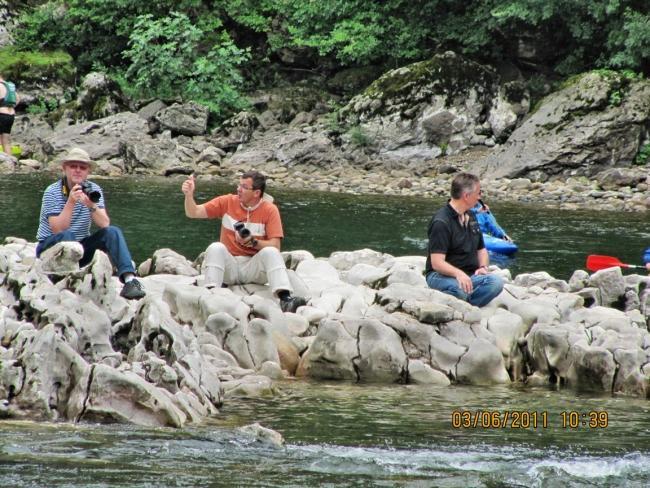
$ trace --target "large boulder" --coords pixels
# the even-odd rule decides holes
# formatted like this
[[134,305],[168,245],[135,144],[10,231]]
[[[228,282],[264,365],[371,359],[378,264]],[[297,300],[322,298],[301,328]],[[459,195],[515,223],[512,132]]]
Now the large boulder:
[[476,338],[470,345],[467,351],[460,359],[456,368],[456,380],[462,383],[475,384],[490,384],[509,383],[510,379],[505,367],[504,359],[498,348],[494,344],[483,338]]
[[160,124],[164,129],[168,129],[177,134],[182,134],[190,136],[195,136],[205,134],[207,129],[209,110],[204,106],[194,102],[189,102],[184,104],[174,104],[161,110],[157,113],[156,117]]
[[110,78],[105,73],[99,72],[91,72],[86,75],[82,81],[79,94],[75,102],[82,118],[86,120],[94,120],[117,114],[128,109],[127,99],[116,82]]
[[625,287],[625,283],[622,272],[620,267],[613,267],[597,271],[589,279],[589,286],[597,288],[600,290],[601,304],[608,307],[622,308],[624,303]]
[[[52,420],[62,417],[68,420],[76,420],[76,414],[82,410],[91,369],[90,365],[57,333],[55,325],[50,324],[38,331],[24,328],[14,342],[17,354],[17,362],[0,361],[4,387],[0,386],[0,391],[7,389],[6,398],[12,398],[10,408],[19,415]],[[13,378],[9,374],[13,371],[19,374]]]
[[58,165],[58,158],[71,147],[81,147],[85,149],[93,160],[106,160],[121,157],[121,145],[128,141],[140,139],[148,130],[147,122],[136,114],[129,112],[124,112],[118,114],[91,121],[60,128],[43,142],[43,150],[46,155],[53,159],[54,163]]
[[507,142],[477,164],[475,171],[491,178],[507,177],[512,178],[527,176],[533,180],[544,181],[550,178],[563,178],[573,175],[592,176],[611,167],[630,167],[639,151],[639,146],[647,131],[646,125],[650,115],[650,80],[631,78],[619,73],[589,72],[573,79],[566,87],[546,97],[537,110],[533,113],[512,133]]
[[579,390],[612,392],[617,367],[612,353],[606,349],[601,347],[587,345],[584,341],[579,341],[571,346],[568,357],[571,362],[567,375],[568,384]]
[[[347,124],[356,126],[369,140],[374,150],[386,157],[394,159],[431,159],[443,153],[454,155],[473,144],[486,142],[489,136],[503,136],[510,132],[527,108],[525,91],[500,91],[498,76],[495,71],[466,59],[450,51],[424,61],[390,71],[371,84],[363,93],[353,98],[341,112],[342,118]],[[520,100],[510,100],[516,94]],[[486,114],[491,114],[487,121]]]
[[286,166],[292,166],[297,164],[308,165],[312,165],[323,168],[329,168],[335,165],[339,165],[344,161],[338,149],[325,133],[316,133],[312,134],[299,131],[292,131],[276,138],[277,145],[274,156],[279,162]]
[[357,330],[348,330],[340,320],[327,319],[322,321],[319,327],[317,336],[311,346],[303,355],[295,375],[322,379],[355,380],[359,379],[357,370],[353,360],[358,357],[358,341],[356,336]]
[[177,404],[176,398],[166,390],[158,388],[131,371],[120,371],[104,365],[94,365],[92,377],[88,386],[87,399],[82,408],[77,413],[76,420],[82,420],[94,422],[128,422],[146,426],[161,426],[182,427],[187,420],[187,416]]

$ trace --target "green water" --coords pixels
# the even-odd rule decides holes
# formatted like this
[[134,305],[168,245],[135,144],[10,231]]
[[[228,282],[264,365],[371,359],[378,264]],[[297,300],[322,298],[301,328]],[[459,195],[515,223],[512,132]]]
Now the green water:
[[[278,384],[278,394],[270,399],[228,401],[220,415],[204,425],[179,429],[150,429],[119,425],[83,425],[0,422],[0,478],[11,487],[54,486],[66,487],[161,486],[194,487],[233,486],[464,486],[561,487],[613,486],[644,487],[650,482],[650,404],[645,400],[616,398],[516,387],[463,387],[433,388],[397,385],[385,386],[294,382]],[[547,427],[522,429],[452,428],[452,412],[462,407],[471,412],[487,410],[547,413]],[[282,433],[286,441],[285,447],[275,448],[259,444],[237,432],[236,427],[257,421]],[[588,412],[594,409],[608,414],[608,427],[591,429],[581,425],[574,429],[562,427],[562,411]]]
[[[431,214],[444,203],[442,199],[374,195],[366,196],[271,189],[282,214],[286,237],[283,243],[283,250],[307,249],[317,257],[329,256],[333,251],[369,248],[394,255],[424,255],[426,247],[426,227]],[[590,254],[612,255],[632,264],[641,264],[642,251],[650,245],[649,215],[614,212],[568,211],[542,208],[529,204],[513,204],[491,201],[490,205],[499,222],[518,243],[521,248],[515,259],[497,263],[510,269],[514,275],[524,272],[547,271],[557,278],[568,280],[574,270],[584,268],[586,256]],[[183,197],[180,191],[181,179],[140,179],[97,180],[105,190],[108,210],[114,225],[122,226],[134,259],[138,263],[151,256],[157,248],[170,247],[192,260],[218,237],[218,221],[189,220],[184,216]],[[5,176],[0,183],[0,239],[10,235],[35,240],[42,192],[52,179],[30,176]],[[228,186],[199,181],[197,188],[197,201],[202,202],[217,194],[234,190],[234,185]]]
[[[204,424],[180,429],[152,429],[121,425],[80,425],[0,421],[0,481],[7,487],[115,487],[317,486],[566,487],[608,486],[643,487],[650,485],[650,404],[648,400],[513,386],[428,388],[410,385],[357,385],[346,383],[280,382],[276,397],[256,400],[229,399],[219,415]],[[419,198],[326,194],[273,189],[285,223],[284,250],[307,249],[317,256],[328,256],[332,251],[370,248],[398,256],[424,253],[427,220],[442,201]],[[574,269],[582,268],[587,253],[611,254],[629,262],[639,262],[642,249],[650,245],[650,232],[646,215],[579,211],[569,212],[495,202],[489,202],[499,221],[518,241],[521,249],[516,260],[505,263],[514,273],[544,270],[566,280]],[[180,180],[102,180],[112,221],[123,228],[136,262],[142,261],[160,247],[171,247],[193,260],[217,235],[217,222],[193,221],[184,218]],[[7,176],[0,183],[0,240],[9,234],[34,240],[42,191],[50,181],[41,177]],[[470,412],[521,411],[538,414],[538,428],[453,428],[452,413],[460,408]],[[281,432],[287,444],[279,450],[256,443],[236,431],[237,427],[255,422]],[[591,411],[607,412],[608,427],[590,428],[579,420],[577,428],[562,427],[562,412],[587,413]],[[200,201],[228,188],[200,182],[198,188]],[[540,424],[544,413],[547,426]]]

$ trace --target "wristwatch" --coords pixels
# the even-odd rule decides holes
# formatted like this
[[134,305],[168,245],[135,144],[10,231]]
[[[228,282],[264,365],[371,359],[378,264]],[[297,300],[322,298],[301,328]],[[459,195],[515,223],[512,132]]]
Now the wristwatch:
[[251,242],[251,246],[252,248],[256,248],[258,244],[258,240],[257,240],[253,238]]
[[97,211],[98,207],[96,205],[88,208],[91,213],[95,213],[93,212]]

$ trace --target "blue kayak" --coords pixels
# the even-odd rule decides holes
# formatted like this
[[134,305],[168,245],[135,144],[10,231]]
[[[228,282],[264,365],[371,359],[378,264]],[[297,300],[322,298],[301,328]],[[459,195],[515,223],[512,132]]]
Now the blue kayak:
[[483,233],[483,237],[485,246],[487,250],[494,253],[506,255],[510,255],[515,254],[518,250],[518,246],[514,242],[510,242],[503,239],[497,238],[487,234]]
[[649,247],[645,249],[643,256],[643,262],[646,263],[650,263],[650,247]]

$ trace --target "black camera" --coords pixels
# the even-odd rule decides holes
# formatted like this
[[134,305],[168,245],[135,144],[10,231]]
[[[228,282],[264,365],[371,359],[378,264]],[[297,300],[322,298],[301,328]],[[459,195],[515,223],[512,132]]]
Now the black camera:
[[233,224],[233,226],[234,230],[239,234],[240,238],[245,239],[251,236],[251,231],[244,226],[246,225],[242,222],[237,222]]
[[87,195],[90,200],[94,203],[98,203],[101,197],[101,192],[93,189],[92,185],[87,181],[83,181],[80,185],[82,192]]

